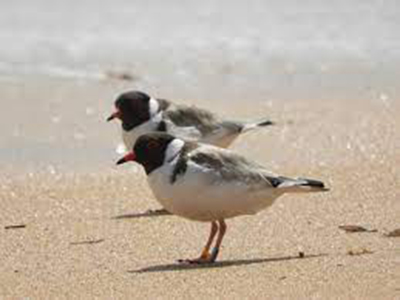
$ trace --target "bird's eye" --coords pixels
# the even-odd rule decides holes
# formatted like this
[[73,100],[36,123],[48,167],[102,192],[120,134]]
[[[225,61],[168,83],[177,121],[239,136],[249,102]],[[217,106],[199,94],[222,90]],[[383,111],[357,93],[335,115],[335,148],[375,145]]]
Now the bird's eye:
[[150,141],[148,144],[148,148],[150,149],[154,149],[158,147],[158,143],[155,141]]

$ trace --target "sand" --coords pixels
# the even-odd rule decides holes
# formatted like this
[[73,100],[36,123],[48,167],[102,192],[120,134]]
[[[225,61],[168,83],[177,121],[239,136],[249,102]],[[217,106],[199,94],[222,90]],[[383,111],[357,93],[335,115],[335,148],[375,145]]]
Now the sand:
[[[0,94],[7,104],[7,111],[0,120],[2,170],[0,176],[0,299],[7,299],[162,299],[181,298],[264,299],[400,299],[400,238],[388,238],[383,234],[400,227],[400,118],[400,98],[374,93],[362,99],[316,97],[309,99],[293,96],[282,101],[278,93],[267,100],[257,93],[252,102],[235,95],[228,99],[187,100],[205,107],[211,105],[223,115],[243,118],[268,115],[279,123],[276,127],[249,134],[236,142],[234,149],[270,167],[272,171],[287,175],[301,175],[321,179],[331,188],[331,192],[308,195],[288,195],[281,198],[269,209],[255,216],[241,217],[228,221],[228,230],[217,264],[206,266],[183,266],[176,263],[177,259],[198,256],[207,236],[210,225],[188,221],[172,216],[147,217],[142,215],[148,208],[159,208],[147,185],[144,173],[138,166],[113,166],[118,156],[113,149],[118,139],[117,125],[105,124],[104,119],[110,111],[113,98],[119,90],[126,88],[127,84],[111,82],[90,83],[56,80],[22,80],[0,84]],[[340,229],[340,225],[359,225],[376,232],[347,233]],[[8,226],[24,224],[23,228],[4,228]],[[177,90],[168,96],[181,96]]]

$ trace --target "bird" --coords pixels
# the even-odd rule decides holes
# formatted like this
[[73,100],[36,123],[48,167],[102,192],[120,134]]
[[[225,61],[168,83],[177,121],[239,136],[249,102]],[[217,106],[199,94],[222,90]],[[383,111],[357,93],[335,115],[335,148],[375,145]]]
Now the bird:
[[[134,90],[125,92],[119,95],[115,101],[115,110],[107,119],[108,122],[118,118],[121,122],[122,134],[122,138],[126,149],[132,149],[138,137],[143,134],[155,131],[168,133],[186,139],[214,145],[226,148],[231,145],[234,140],[242,134],[249,131],[274,124],[274,122],[268,119],[257,121],[248,122],[225,120],[221,120],[216,114],[204,109],[193,106],[181,105],[177,105],[168,100],[151,97],[146,93]],[[171,213],[163,208],[161,209],[149,209],[145,214],[150,216],[155,215],[168,215]]]
[[265,119],[258,121],[245,122],[232,120],[223,120],[211,111],[193,106],[182,105],[178,105],[168,100],[156,98],[152,97],[145,93],[140,91],[128,91],[119,95],[115,101],[115,111],[106,119],[109,121],[116,119],[121,119],[122,135],[123,141],[127,149],[132,149],[138,137],[143,134],[155,131],[169,133],[175,136],[186,139],[214,145],[226,148],[238,137],[242,134],[249,131],[275,124],[271,120]]
[[[292,178],[273,174],[263,166],[244,157],[230,150],[215,146],[182,139],[167,133],[153,132],[139,136],[132,150],[117,161],[117,165],[133,161],[143,166],[150,187],[157,201],[172,214],[194,221],[211,223],[210,235],[199,257],[192,259],[179,260],[179,262],[193,264],[212,263],[216,261],[227,227],[225,220],[238,216],[255,214],[271,206],[279,196],[289,193],[320,192],[329,190],[322,181],[304,178]],[[213,245],[216,236],[216,241]]]

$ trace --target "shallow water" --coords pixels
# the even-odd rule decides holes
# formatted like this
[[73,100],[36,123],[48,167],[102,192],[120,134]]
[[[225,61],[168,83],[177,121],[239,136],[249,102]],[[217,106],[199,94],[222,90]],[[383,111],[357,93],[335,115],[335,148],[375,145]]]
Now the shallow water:
[[[1,144],[0,157],[5,165],[11,168],[40,167],[50,172],[59,165],[71,165],[76,169],[94,165],[98,166],[117,157],[115,149],[120,140],[117,127],[104,122],[112,108],[112,103],[118,93],[131,88],[146,90],[154,95],[214,109],[225,116],[249,119],[270,116],[285,124],[293,119],[306,123],[308,114],[312,116],[314,126],[319,127],[323,119],[321,113],[343,109],[343,113],[337,114],[338,121],[343,123],[360,116],[365,124],[374,124],[373,114],[359,114],[364,110],[360,102],[365,101],[367,108],[390,112],[396,109],[399,97],[400,53],[400,6],[396,0],[376,1],[302,1],[301,7],[296,0],[274,1],[193,1],[177,2],[116,0],[102,2],[87,0],[79,1],[22,0],[18,1],[0,1],[0,100],[3,107],[0,123]],[[125,82],[109,78],[106,74],[111,71],[132,73],[133,81]],[[328,102],[321,107],[312,106],[310,99]],[[354,98],[358,104],[349,105],[350,114],[346,115],[346,107]],[[286,135],[285,128],[279,127],[279,139]],[[386,119],[385,124],[392,124]]]
[[119,0],[98,2],[90,0],[79,1],[21,0],[21,1],[0,1],[0,79],[16,75],[48,75],[60,77],[97,80],[102,78],[106,70],[126,70],[132,73],[141,84],[154,86],[180,84],[186,89],[203,96],[204,87],[234,89],[239,92],[244,89],[252,89],[261,93],[283,87],[306,93],[311,88],[321,91],[333,92],[339,88],[361,90],[365,85],[365,81],[387,88],[396,82],[390,78],[397,76],[400,59],[400,6],[396,0],[350,1],[328,1],[308,0],[300,4],[296,0],[274,1],[255,0],[250,2],[238,1],[194,1],[176,2]]

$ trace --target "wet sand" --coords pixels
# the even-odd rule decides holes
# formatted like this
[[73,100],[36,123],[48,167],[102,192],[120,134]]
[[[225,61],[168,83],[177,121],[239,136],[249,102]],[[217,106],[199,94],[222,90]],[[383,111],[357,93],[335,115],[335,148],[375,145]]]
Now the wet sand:
[[[0,299],[72,299],[192,298],[325,299],[400,299],[400,238],[388,238],[383,234],[400,227],[399,171],[400,161],[400,99],[393,94],[371,93],[363,99],[324,96],[309,98],[293,95],[282,100],[277,92],[268,95],[267,99],[260,94],[251,95],[251,102],[239,95],[213,95],[200,101],[195,99],[186,102],[206,107],[212,105],[221,115],[244,118],[269,116],[279,123],[276,127],[249,134],[236,142],[234,149],[270,167],[272,171],[287,175],[300,175],[322,179],[332,188],[329,193],[284,196],[267,210],[255,216],[238,218],[228,221],[228,230],[218,263],[210,266],[180,266],[175,260],[198,255],[208,234],[208,224],[190,222],[173,216],[148,217],[140,215],[150,208],[158,208],[140,168],[135,166],[113,166],[118,156],[114,150],[119,140],[117,126],[104,123],[116,92],[129,87],[127,83],[105,82],[88,83],[58,80],[21,80],[0,83],[0,95],[7,108],[0,121],[2,171],[0,177]],[[377,232],[347,233],[337,227],[349,224],[360,225]],[[166,98],[188,99],[188,94],[169,89]],[[26,225],[22,228],[4,228],[11,225]]]

